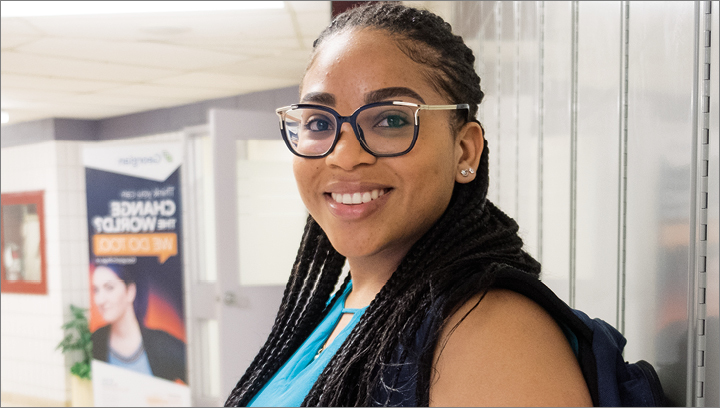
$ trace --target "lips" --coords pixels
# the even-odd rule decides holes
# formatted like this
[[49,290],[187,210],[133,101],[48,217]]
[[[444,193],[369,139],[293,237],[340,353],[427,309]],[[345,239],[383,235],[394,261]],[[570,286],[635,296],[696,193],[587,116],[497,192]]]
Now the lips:
[[324,194],[328,209],[333,216],[342,221],[358,221],[371,216],[384,208],[394,189],[386,185],[375,183],[368,183],[353,181],[350,182],[344,181],[329,184]]
[[386,193],[386,189],[373,189],[369,191],[346,193],[329,193],[334,201],[339,204],[353,205],[357,205],[361,204],[368,203],[382,196]]

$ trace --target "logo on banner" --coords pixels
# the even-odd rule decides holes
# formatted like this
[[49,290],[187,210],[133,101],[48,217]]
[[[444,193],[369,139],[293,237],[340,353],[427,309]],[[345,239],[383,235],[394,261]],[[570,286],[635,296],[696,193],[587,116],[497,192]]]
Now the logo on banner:
[[83,152],[83,161],[87,167],[119,174],[127,175],[157,181],[165,181],[180,165],[182,154],[182,145],[158,144],[150,143],[136,146],[115,146],[111,148],[103,147],[86,147]]
[[166,150],[162,151],[149,156],[136,156],[122,157],[118,159],[118,164],[121,166],[129,166],[136,167],[146,165],[156,165],[163,162],[163,160],[168,163],[172,163],[173,159],[171,154]]

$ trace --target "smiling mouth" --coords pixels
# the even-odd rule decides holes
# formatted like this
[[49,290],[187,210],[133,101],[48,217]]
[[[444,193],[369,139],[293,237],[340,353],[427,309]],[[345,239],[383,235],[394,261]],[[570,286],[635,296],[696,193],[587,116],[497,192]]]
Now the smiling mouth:
[[352,205],[356,205],[360,204],[367,203],[380,197],[387,193],[391,189],[376,189],[364,192],[346,193],[329,193],[334,201],[340,204]]

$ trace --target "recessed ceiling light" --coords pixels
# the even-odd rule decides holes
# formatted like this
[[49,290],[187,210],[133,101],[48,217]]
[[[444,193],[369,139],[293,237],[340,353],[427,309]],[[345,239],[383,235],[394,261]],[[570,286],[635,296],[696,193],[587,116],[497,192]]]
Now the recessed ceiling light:
[[1,114],[1,118],[0,122],[3,124],[8,123],[9,121],[9,116],[8,112],[2,111]]
[[0,6],[0,14],[2,18],[13,17],[80,15],[121,14],[142,13],[160,13],[183,12],[212,11],[247,10],[282,9],[284,6],[282,1],[1,1]]

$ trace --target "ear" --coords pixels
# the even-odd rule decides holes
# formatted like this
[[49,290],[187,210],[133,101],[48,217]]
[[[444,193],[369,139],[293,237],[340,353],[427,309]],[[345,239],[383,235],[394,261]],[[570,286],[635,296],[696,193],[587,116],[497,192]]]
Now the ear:
[[136,297],[137,293],[137,287],[136,283],[131,283],[127,284],[127,296],[131,304],[132,303],[133,303]]
[[[456,137],[455,144],[457,168],[455,180],[460,183],[467,183],[475,179],[485,142],[483,130],[479,123],[473,121],[465,124],[459,131]],[[467,176],[464,176],[460,171],[467,171]]]

